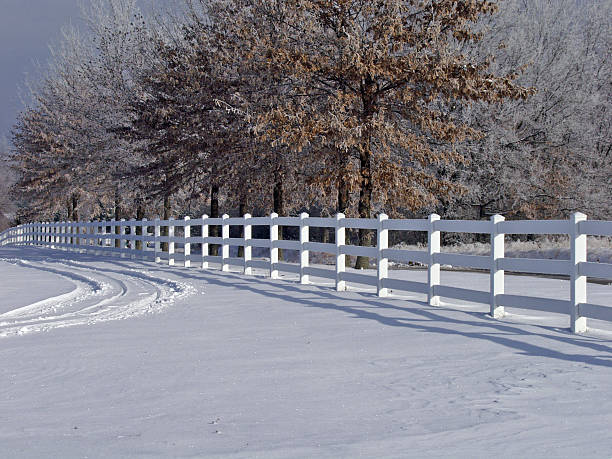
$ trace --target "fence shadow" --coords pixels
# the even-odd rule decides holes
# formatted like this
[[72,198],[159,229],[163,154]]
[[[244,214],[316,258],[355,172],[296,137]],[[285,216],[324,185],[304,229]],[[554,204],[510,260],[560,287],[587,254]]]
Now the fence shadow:
[[[19,249],[19,256],[27,260],[52,262],[67,258],[71,261],[85,263],[84,267],[104,272],[128,275],[134,274],[134,268],[139,266],[151,273],[164,273],[221,287],[238,289],[258,295],[308,307],[342,312],[358,319],[375,321],[385,326],[399,327],[420,332],[455,335],[491,342],[517,351],[522,354],[606,367],[612,367],[612,342],[591,336],[573,334],[568,330],[536,324],[518,325],[493,319],[484,313],[445,307],[433,307],[421,300],[392,298],[380,299],[373,294],[354,292],[336,292],[328,287],[313,285],[304,286],[294,281],[280,279],[274,280],[260,276],[245,276],[236,272],[224,272],[207,269],[174,267],[170,270],[167,266],[147,262],[111,257],[101,257],[90,254],[58,252],[70,257],[57,257],[58,251],[37,248],[26,250]],[[575,347],[583,351],[573,353],[556,350],[523,341],[520,337],[536,337]],[[86,263],[109,262],[113,267],[90,267]],[[583,350],[591,350],[590,355]]]

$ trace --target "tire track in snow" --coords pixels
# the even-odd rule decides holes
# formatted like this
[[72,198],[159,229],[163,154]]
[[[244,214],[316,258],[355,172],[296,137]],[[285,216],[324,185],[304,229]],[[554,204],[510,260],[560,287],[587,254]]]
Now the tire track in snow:
[[163,311],[177,300],[194,294],[197,290],[188,283],[178,282],[153,276],[147,270],[106,268],[64,259],[48,259],[40,261],[1,259],[6,262],[29,268],[52,273],[64,277],[74,284],[75,288],[71,292],[44,300],[0,314],[0,337],[4,337],[80,325],[92,325],[98,322],[125,319]]

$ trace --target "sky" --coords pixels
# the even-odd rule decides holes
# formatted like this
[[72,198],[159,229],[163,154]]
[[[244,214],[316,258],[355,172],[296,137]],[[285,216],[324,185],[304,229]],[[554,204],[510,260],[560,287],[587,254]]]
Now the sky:
[[40,65],[45,66],[49,59],[49,44],[59,39],[61,26],[71,23],[78,23],[79,13],[79,0],[0,0],[0,138],[9,136],[9,132],[16,119],[17,114],[23,107],[22,98],[27,95],[25,88],[26,75],[34,79],[40,75]]
[[[62,27],[69,24],[79,24],[80,10],[79,6],[83,0],[0,0],[0,148],[3,144],[3,138],[8,139],[11,128],[15,122],[17,115],[24,107],[23,101],[27,94],[25,81],[28,79],[36,81],[47,64],[50,56],[49,45],[59,40]],[[157,1],[163,4],[163,0]]]

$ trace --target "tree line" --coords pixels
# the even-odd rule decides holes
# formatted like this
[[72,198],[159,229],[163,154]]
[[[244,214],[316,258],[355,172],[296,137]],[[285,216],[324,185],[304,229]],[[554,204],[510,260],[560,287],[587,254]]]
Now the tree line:
[[[18,177],[12,189],[19,220],[75,220],[79,218],[143,218],[222,213],[287,215],[305,211],[324,216],[339,212],[367,219],[382,211],[393,216],[419,217],[434,211],[448,218],[486,218],[495,213],[524,218],[555,218],[579,209],[596,218],[610,218],[612,208],[610,114],[611,78],[610,55],[612,1],[545,0],[197,0],[188,1],[173,14],[143,15],[135,0],[92,0],[83,10],[86,32],[67,27],[53,54],[46,76],[32,88],[32,105],[22,112],[12,132],[11,164]],[[363,246],[371,243],[371,234],[363,230],[354,236]]]

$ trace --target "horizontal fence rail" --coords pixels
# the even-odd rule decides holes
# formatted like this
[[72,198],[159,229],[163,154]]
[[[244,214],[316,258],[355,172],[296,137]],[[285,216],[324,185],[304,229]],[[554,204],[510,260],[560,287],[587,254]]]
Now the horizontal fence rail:
[[[576,213],[568,220],[534,221],[505,221],[503,216],[495,215],[488,221],[441,220],[435,213],[427,219],[390,219],[383,214],[376,219],[345,218],[341,213],[332,218],[312,217],[304,213],[297,217],[280,217],[274,214],[264,217],[231,217],[209,218],[206,214],[200,218],[75,222],[39,222],[20,225],[0,233],[0,245],[34,245],[66,250],[116,254],[121,257],[148,260],[172,266],[179,262],[185,267],[193,267],[195,262],[202,269],[208,269],[211,263],[219,263],[222,271],[229,271],[231,266],[241,267],[245,275],[252,275],[254,268],[267,270],[271,278],[278,278],[281,271],[297,274],[301,284],[309,284],[312,277],[334,280],[336,291],[346,290],[346,282],[376,287],[378,296],[385,297],[391,290],[424,294],[431,306],[439,306],[441,297],[488,304],[492,318],[502,318],[506,307],[567,314],[572,332],[585,332],[587,318],[612,322],[612,306],[587,303],[587,277],[612,280],[612,264],[587,262],[587,236],[612,236],[612,221],[588,221],[584,214]],[[558,234],[570,236],[570,260],[555,260],[505,257],[505,234]],[[569,276],[569,300],[563,300],[505,293],[504,279],[505,271]],[[440,232],[463,232],[489,235],[491,248],[489,257],[441,252]],[[489,292],[442,285],[440,275],[441,265],[489,271],[490,281]],[[411,231],[427,233],[428,245],[421,251],[388,248],[389,231]],[[388,278],[389,261],[427,265],[427,282],[417,282]],[[346,271],[346,255],[371,257],[376,260],[376,274]],[[376,233],[376,245],[369,247],[346,244],[346,229],[366,229]],[[335,266],[328,269],[309,265],[310,252],[326,253],[335,257]],[[310,229],[314,227],[333,229],[335,243],[310,241]],[[298,252],[298,264],[279,261],[279,250],[292,250]],[[282,240],[280,227],[297,227],[299,240]],[[269,231],[269,238],[252,238],[254,228],[266,227]],[[269,259],[253,259],[253,248],[269,250]],[[230,257],[230,247],[242,247],[241,257]],[[239,227],[241,236],[230,237],[230,227]],[[200,246],[198,253],[191,252],[194,245]],[[193,228],[198,228],[199,236],[192,235]]]

